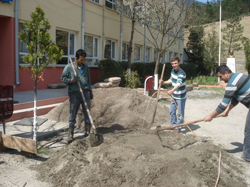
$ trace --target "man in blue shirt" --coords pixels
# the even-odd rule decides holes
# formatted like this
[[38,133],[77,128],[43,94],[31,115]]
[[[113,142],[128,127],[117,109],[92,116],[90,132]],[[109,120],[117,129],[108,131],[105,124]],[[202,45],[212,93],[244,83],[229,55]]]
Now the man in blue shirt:
[[74,130],[74,126],[76,122],[76,116],[78,112],[81,103],[82,107],[82,112],[84,113],[85,127],[85,136],[87,132],[88,134],[91,126],[88,114],[84,104],[80,90],[78,85],[78,81],[80,81],[81,88],[82,88],[85,99],[89,109],[90,109],[90,101],[93,97],[91,85],[90,74],[89,69],[87,64],[85,64],[86,53],[84,50],[80,49],[76,52],[75,64],[74,64],[77,75],[75,77],[74,72],[72,67],[69,63],[64,69],[61,76],[61,79],[64,84],[68,86],[68,90],[70,106],[69,128],[68,143],[71,143],[73,140]]
[[[250,108],[250,78],[248,75],[241,73],[232,73],[232,71],[225,65],[220,65],[216,70],[218,77],[226,83],[228,83],[225,89],[225,93],[221,103],[219,105],[212,113],[204,118],[205,123],[210,121],[219,114],[223,116],[227,116],[230,110],[238,104],[239,102],[246,106],[249,110]],[[245,128],[244,138],[243,153],[242,158],[246,161],[250,162],[250,111],[248,111],[248,114],[246,119]]]

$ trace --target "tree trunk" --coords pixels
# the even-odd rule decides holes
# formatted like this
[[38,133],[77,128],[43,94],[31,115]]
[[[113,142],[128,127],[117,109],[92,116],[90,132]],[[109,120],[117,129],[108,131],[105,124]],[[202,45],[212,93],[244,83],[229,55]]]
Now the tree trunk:
[[132,21],[131,37],[130,40],[128,50],[128,76],[132,75],[131,74],[131,59],[133,48],[132,44],[133,46],[134,27],[135,27],[135,8],[134,6]]
[[34,94],[34,109],[33,124],[33,140],[37,140],[37,78],[35,79]]
[[158,58],[155,66],[154,75],[154,90],[157,90],[158,88],[158,78],[159,64],[159,60],[160,62],[159,57]]
[[[151,126],[153,125],[157,109],[159,96],[161,87],[161,83],[158,88],[157,97],[157,98],[153,114],[152,119],[150,125]],[[157,74],[157,85],[158,83],[158,74],[159,64],[161,56],[160,53],[158,57],[156,64],[155,69],[154,75],[155,73],[154,78],[155,81],[156,79],[156,72]],[[161,75],[161,79],[163,79],[165,68],[166,63],[164,63]]]

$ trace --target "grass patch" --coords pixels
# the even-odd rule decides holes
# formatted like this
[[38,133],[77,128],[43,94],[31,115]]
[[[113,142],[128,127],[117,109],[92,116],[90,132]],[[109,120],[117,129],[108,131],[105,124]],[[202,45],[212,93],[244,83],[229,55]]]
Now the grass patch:
[[186,82],[187,84],[198,83],[200,85],[218,85],[218,77],[212,76],[199,76],[189,79],[187,79]]
[[45,147],[43,147],[37,150],[38,152],[38,154],[47,155],[49,155],[50,151],[49,148]]

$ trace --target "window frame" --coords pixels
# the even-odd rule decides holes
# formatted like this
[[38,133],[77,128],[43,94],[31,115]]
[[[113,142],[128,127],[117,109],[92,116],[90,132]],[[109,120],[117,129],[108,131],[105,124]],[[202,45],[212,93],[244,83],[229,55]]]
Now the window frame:
[[[105,7],[111,10],[117,11],[115,10],[117,10],[116,5],[117,7],[117,0],[105,0]],[[108,6],[107,3],[110,3],[111,5],[111,7]]]
[[151,47],[146,47],[146,62],[144,63],[149,63],[150,61],[150,60],[151,54],[150,56],[151,51]]
[[[24,62],[23,63],[22,56],[28,55],[28,52],[22,51],[21,50],[21,45],[24,45],[25,48],[25,45],[27,50],[27,42],[22,42],[20,39],[19,37],[19,65],[29,65],[27,64]],[[25,29],[23,25],[25,22],[21,22],[20,20],[19,25],[19,34]]]
[[[65,66],[70,63],[69,58],[70,56],[73,61],[75,60],[76,46],[76,33],[74,32],[62,29],[60,29],[56,28],[55,31],[56,32],[55,39],[57,36],[57,31],[61,31],[69,33],[68,34],[67,40],[68,50],[67,48],[68,55],[63,54],[62,57],[63,58],[67,58],[67,64],[58,64],[58,63],[57,61],[56,66]],[[73,52],[74,50],[73,54],[70,54],[70,39],[71,33],[74,37],[74,44],[73,49],[74,47]],[[56,43],[56,44],[59,48],[61,51],[61,48],[57,45],[57,39],[55,43]]]
[[169,63],[171,63],[171,61],[173,57],[172,58],[173,52],[170,51],[169,54]]
[[158,58],[159,52],[155,47],[154,52],[154,60],[156,63]]
[[131,17],[131,13],[130,6],[129,5],[125,5],[124,2],[122,8],[123,6],[123,15],[129,17],[130,18]]
[[[89,0],[92,2],[98,4],[100,4],[100,0]],[[98,1],[98,2],[97,3],[97,1]]]
[[183,63],[182,58],[183,58],[183,54],[180,54],[180,58],[179,56],[180,60],[180,63]]
[[115,60],[116,54],[115,56],[116,51],[115,48],[116,44],[115,40],[109,39],[105,39],[104,53],[104,59],[108,59],[110,58],[105,57],[106,54],[105,51],[107,41],[110,41],[111,45],[111,47],[110,52],[111,52],[110,56],[111,58],[110,59]]
[[[142,47],[138,45],[135,45],[134,49],[134,62],[137,63],[141,62],[141,49]],[[138,52],[139,51],[139,55],[137,54],[135,54],[136,50]],[[138,56],[139,58],[140,59],[137,58]],[[136,56],[136,60],[135,58]],[[138,50],[138,49],[139,49],[140,50]]]
[[166,63],[166,52],[163,52],[162,55],[162,63]]
[[[125,42],[123,42],[122,47],[122,53],[124,49],[124,43],[125,45],[125,55],[122,54],[122,58],[122,62],[127,62],[128,60],[128,52],[129,44]],[[124,59],[123,57],[124,55],[125,57]]]
[[[98,64],[95,64],[95,61],[98,61],[99,52],[98,53],[99,49],[98,51],[99,47],[99,38],[97,37],[85,34],[84,37],[89,36],[87,37],[92,37],[92,48],[93,54],[92,56],[88,56],[88,51],[87,53],[86,60],[91,60],[91,64],[88,64],[88,66],[98,66],[99,63],[99,61]],[[85,37],[84,40],[84,46],[86,46],[85,43]],[[95,55],[96,52],[96,57]],[[96,47],[96,51],[95,49]]]

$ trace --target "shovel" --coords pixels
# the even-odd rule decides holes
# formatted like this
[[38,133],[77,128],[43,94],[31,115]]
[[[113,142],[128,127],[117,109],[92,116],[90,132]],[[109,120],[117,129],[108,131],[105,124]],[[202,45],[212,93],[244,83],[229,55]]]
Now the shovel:
[[[162,127],[157,127],[156,129],[156,133],[157,132],[165,130],[173,130],[177,127],[183,126],[187,126],[191,124],[197,123],[205,120],[204,119],[204,118],[196,120],[193,121],[180,124],[172,126],[163,127],[161,128]],[[219,115],[214,118],[220,117],[223,115]]]
[[[97,146],[101,144],[103,141],[103,136],[101,134],[97,133],[97,131],[92,118],[90,112],[89,107],[88,109],[87,103],[84,96],[79,80],[78,82],[77,81],[78,85],[78,86],[83,99],[86,110],[87,110],[88,116],[90,120],[91,125],[93,129],[94,133],[90,133],[89,137],[90,141],[91,148],[92,147]],[[74,66],[72,61],[70,57],[69,58],[70,62],[73,70],[74,71],[74,75],[77,76],[77,74]]]
[[[160,90],[161,90],[161,83],[158,88],[157,97],[156,103],[155,106],[152,118],[150,125],[151,126],[154,122],[155,117],[158,103]],[[163,78],[165,69],[166,63],[164,63],[163,66],[161,76],[161,81]]]

